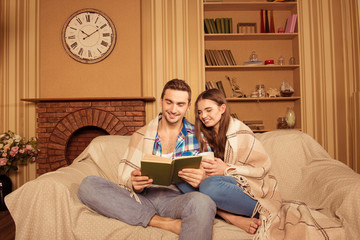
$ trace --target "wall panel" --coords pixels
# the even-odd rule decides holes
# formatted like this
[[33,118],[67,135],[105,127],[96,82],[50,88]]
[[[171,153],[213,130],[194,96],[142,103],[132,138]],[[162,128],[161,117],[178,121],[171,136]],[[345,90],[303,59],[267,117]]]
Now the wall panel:
[[[144,96],[155,96],[158,101],[160,98],[162,89],[166,82],[174,78],[184,79],[192,88],[192,102],[194,102],[197,95],[205,88],[203,66],[204,62],[203,57],[203,34],[201,18],[202,10],[202,0],[142,0],[142,58],[143,84]],[[157,115],[161,110],[159,100],[155,105],[147,106],[147,122]],[[193,107],[187,115],[192,122],[194,119]]]
[[359,24],[358,1],[353,0],[338,1],[334,0],[322,1],[300,0],[299,5],[299,25],[301,33],[300,41],[302,72],[303,110],[303,116],[304,130],[311,135],[329,152],[332,157],[337,159],[352,167],[355,171],[360,172],[359,165],[360,160],[358,151],[359,131],[359,120],[358,116],[360,110],[356,95],[359,90],[360,73],[359,48]]
[[[25,103],[19,100],[22,98],[31,98],[38,97],[39,89],[39,40],[38,36],[39,32],[38,26],[39,22],[38,14],[39,8],[39,4],[38,0],[4,0],[0,2],[1,12],[0,51],[0,132],[2,133],[8,130],[11,130],[22,136],[27,138],[36,136],[36,127],[35,108],[34,104]],[[17,172],[10,172],[10,176],[13,182],[14,190],[29,180],[36,178],[36,164],[30,164],[25,166],[21,166]]]

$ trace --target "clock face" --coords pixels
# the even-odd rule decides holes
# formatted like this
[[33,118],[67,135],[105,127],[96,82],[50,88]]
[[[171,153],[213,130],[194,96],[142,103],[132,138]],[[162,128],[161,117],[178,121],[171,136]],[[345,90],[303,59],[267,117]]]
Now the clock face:
[[94,9],[82,9],[71,15],[64,25],[62,33],[62,39],[63,45],[67,53],[74,59],[83,63],[96,63],[106,58],[114,48],[116,40],[116,32],[115,27],[110,18],[98,10]]

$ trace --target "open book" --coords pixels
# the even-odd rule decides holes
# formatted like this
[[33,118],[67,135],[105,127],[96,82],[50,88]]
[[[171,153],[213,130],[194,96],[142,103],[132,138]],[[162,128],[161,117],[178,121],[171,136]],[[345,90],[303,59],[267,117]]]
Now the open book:
[[194,168],[198,169],[202,160],[202,156],[188,156],[180,157],[173,159],[162,157],[154,155],[146,154],[141,162],[141,172],[143,176],[147,176],[153,180],[153,184],[168,186],[171,184],[183,181],[179,176],[178,178],[178,172],[185,168]]

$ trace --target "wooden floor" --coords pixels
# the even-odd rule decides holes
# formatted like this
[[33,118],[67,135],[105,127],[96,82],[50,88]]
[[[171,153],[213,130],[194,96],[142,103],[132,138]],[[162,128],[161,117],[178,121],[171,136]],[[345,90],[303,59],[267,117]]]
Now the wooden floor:
[[15,224],[9,212],[7,211],[0,211],[0,239],[3,240],[11,240],[15,239]]

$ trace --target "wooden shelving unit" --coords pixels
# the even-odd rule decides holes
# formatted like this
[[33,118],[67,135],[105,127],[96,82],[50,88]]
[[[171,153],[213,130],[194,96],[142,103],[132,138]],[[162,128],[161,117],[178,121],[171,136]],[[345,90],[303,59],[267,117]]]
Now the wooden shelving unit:
[[[297,13],[297,2],[265,2],[265,0],[252,1],[236,0],[225,0],[221,2],[204,2],[204,18],[232,18],[233,29],[233,33],[204,33],[204,40],[205,49],[212,49],[217,50],[230,49],[237,65],[205,66],[205,80],[217,82],[221,80],[223,84],[231,110],[234,113],[238,116],[240,120],[263,120],[265,129],[261,130],[256,130],[253,132],[263,132],[277,129],[277,118],[284,117],[288,108],[293,108],[296,116],[296,124],[294,129],[301,130],[301,93],[299,55],[299,45],[298,41],[300,33],[296,31],[293,33],[277,33],[277,29],[282,26],[285,30],[285,24],[288,17],[292,14]],[[273,88],[280,89],[281,83],[285,81],[289,82],[296,92],[290,97],[262,98],[231,98],[232,92],[230,83],[225,76],[235,79],[236,83],[248,97],[258,84],[264,84],[266,90]],[[260,33],[260,10],[272,10],[274,18],[275,28],[276,33]],[[244,65],[244,62],[249,61],[249,56],[254,50],[260,61],[271,59],[276,63],[273,65]],[[253,33],[237,33],[237,22],[248,23],[257,23],[257,31]],[[284,65],[277,65],[278,59],[281,56],[285,57],[285,61]],[[295,58],[295,64],[289,65],[290,56]]]

